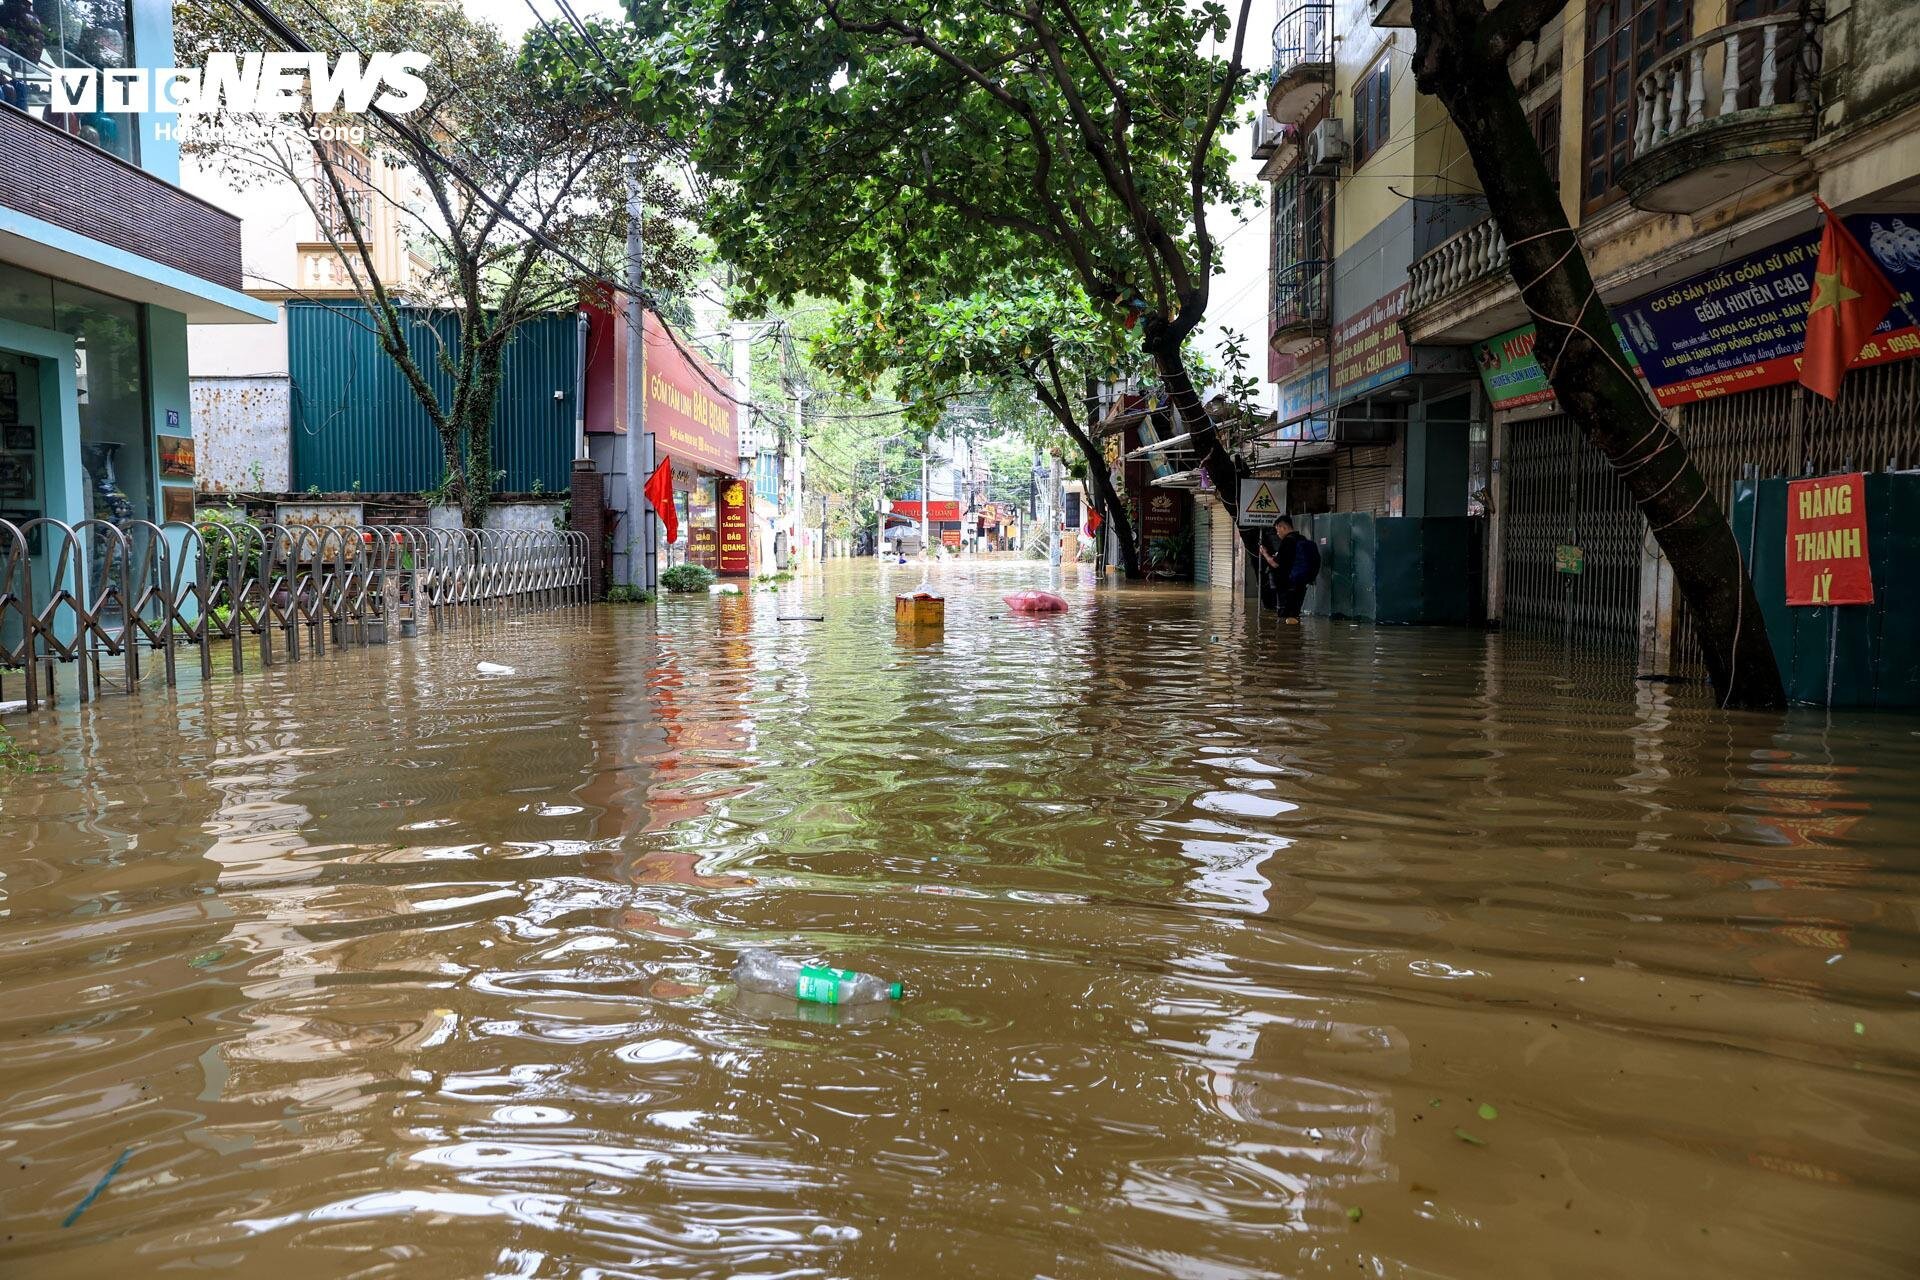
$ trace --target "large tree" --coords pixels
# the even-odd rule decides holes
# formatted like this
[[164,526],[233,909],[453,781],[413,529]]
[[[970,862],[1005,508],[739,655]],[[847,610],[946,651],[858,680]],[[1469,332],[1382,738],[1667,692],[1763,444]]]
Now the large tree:
[[1240,199],[1219,134],[1250,88],[1240,56],[1251,0],[1231,11],[1216,0],[1026,0],[947,13],[880,0],[687,0],[670,19],[635,9],[630,89],[637,109],[680,130],[712,186],[707,227],[754,297],[783,300],[804,291],[845,299],[862,283],[962,297],[982,281],[1039,259],[1067,275],[1112,318],[1133,328],[1218,491],[1232,500],[1238,464],[1205,412],[1186,361],[1185,342],[1205,316],[1218,257],[1208,207]]
[[1784,690],[1754,593],[1729,522],[1679,437],[1626,366],[1581,245],[1568,220],[1509,74],[1508,58],[1562,8],[1565,0],[1504,0],[1491,8],[1484,0],[1413,0],[1416,84],[1444,105],[1468,147],[1494,218],[1509,246],[1511,271],[1539,331],[1535,353],[1561,405],[1627,485],[1673,568],[1676,583],[1693,614],[1714,688],[1726,707],[1772,708],[1784,705]]
[[[441,495],[478,525],[497,479],[491,452],[492,429],[507,349],[518,327],[546,313],[574,309],[595,278],[620,278],[625,245],[625,156],[639,154],[649,219],[649,283],[664,290],[680,285],[692,262],[680,187],[658,171],[665,148],[604,89],[555,72],[556,64],[572,66],[585,46],[549,30],[535,30],[524,48],[511,45],[490,25],[467,18],[456,5],[421,5],[404,0],[346,0],[321,9],[283,6],[279,18],[298,41],[328,55],[408,48],[429,55],[426,102],[393,125],[375,116],[301,116],[299,129],[283,129],[270,119],[225,118],[185,150],[241,185],[270,184],[297,190],[322,237],[346,267],[346,282],[386,355],[393,361],[440,441],[445,469]],[[182,63],[195,66],[213,49],[276,48],[287,42],[232,5],[184,0],[176,6],[176,37]],[[394,217],[425,270],[403,276],[382,264],[376,227]],[[372,166],[394,167],[406,176],[397,186],[379,179]],[[304,281],[276,282],[298,296]],[[450,340],[434,317],[451,318]]]
[[[1032,400],[1045,410],[1048,435],[1064,434],[1081,451],[1096,505],[1111,522],[1120,544],[1126,576],[1137,579],[1141,572],[1129,514],[1115,487],[1104,454],[1081,417],[1087,382],[1135,371],[1120,324],[1099,317],[1072,280],[1060,271],[1001,276],[983,282],[968,296],[935,298],[919,290],[872,286],[836,313],[833,326],[814,343],[815,360],[855,386],[873,386],[891,372],[894,391],[907,405],[909,421],[931,426],[944,417],[948,403],[968,392]],[[990,418],[1004,424],[1008,414]]]

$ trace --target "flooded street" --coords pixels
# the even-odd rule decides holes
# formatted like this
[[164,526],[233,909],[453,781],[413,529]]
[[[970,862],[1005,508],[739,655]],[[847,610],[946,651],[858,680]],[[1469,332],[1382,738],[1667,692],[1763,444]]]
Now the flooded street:
[[[1630,670],[1571,667],[1557,651],[1476,633],[1250,619],[1223,594],[1069,586],[1064,618],[1008,618],[1000,593],[1046,582],[1035,563],[949,565],[944,640],[896,640],[890,598],[920,571],[853,560],[774,593],[529,617],[76,708],[11,724],[51,769],[0,779],[0,1276],[820,1277],[1911,1277],[1920,1233],[1920,718],[1891,714],[1722,717],[1696,688],[1634,685]],[[901,1003],[841,1011],[734,993],[727,972],[749,944],[903,981]],[[125,1152],[106,1189],[63,1225]]]

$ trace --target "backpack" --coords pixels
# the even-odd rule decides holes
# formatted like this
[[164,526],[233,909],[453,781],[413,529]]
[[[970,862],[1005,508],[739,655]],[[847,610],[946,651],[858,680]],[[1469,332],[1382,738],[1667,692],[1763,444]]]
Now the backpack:
[[1310,587],[1316,581],[1321,565],[1321,557],[1316,542],[1302,533],[1299,537],[1293,553],[1295,558],[1293,577],[1295,581]]

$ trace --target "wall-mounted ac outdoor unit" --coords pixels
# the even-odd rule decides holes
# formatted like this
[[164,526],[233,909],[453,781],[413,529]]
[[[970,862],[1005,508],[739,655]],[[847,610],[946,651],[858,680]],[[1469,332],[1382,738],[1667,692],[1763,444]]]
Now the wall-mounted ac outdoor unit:
[[1329,117],[1316,125],[1309,137],[1307,149],[1307,168],[1310,173],[1323,176],[1333,175],[1348,158],[1349,148],[1342,121],[1337,118]]

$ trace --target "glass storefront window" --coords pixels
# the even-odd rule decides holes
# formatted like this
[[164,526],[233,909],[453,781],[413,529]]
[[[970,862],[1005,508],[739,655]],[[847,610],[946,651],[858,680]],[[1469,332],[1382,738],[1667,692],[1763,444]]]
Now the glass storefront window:
[[53,110],[54,73],[61,69],[109,69],[133,66],[130,0],[0,0],[0,100],[132,162],[137,162],[138,117],[97,111],[65,112]]
[[59,281],[54,284],[55,327],[76,339],[75,375],[88,517],[119,524],[135,519],[154,520],[153,450],[144,379],[144,335],[139,305]]
[[0,319],[48,330],[54,327],[53,282],[50,277],[5,263],[0,263]]

